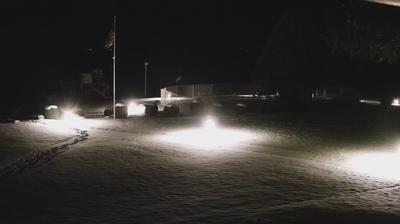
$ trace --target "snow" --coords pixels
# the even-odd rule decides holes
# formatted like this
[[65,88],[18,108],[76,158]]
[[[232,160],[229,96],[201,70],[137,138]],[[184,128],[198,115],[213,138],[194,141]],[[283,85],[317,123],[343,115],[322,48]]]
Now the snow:
[[28,121],[26,122],[21,122],[9,124],[0,124],[0,167],[25,155],[33,151],[37,151],[46,150],[56,144],[64,141],[72,137],[75,133],[75,131],[68,129],[60,129],[58,132],[50,131],[52,128],[42,122],[34,122]]
[[[253,138],[229,144],[219,144],[210,148],[160,140],[158,136],[167,136],[172,133],[200,127],[201,117],[161,118],[136,117],[124,120],[97,120],[84,128],[90,133],[87,139],[68,146],[66,150],[37,167],[33,167],[20,174],[14,174],[0,181],[1,217],[9,223],[222,223],[332,223],[345,222],[378,223],[398,223],[400,211],[400,186],[397,179],[380,177],[361,172],[348,165],[348,161],[355,155],[373,153],[395,153],[399,142],[397,128],[376,128],[311,125],[278,121],[270,117],[248,116],[220,118],[222,128],[250,133]],[[22,127],[10,125],[1,130],[9,133],[9,139],[21,139],[18,130],[24,129],[28,136],[36,136],[36,126],[49,124],[26,123]],[[42,134],[38,133],[38,138],[52,135],[50,129],[41,128]],[[50,141],[38,147],[42,149],[51,146]],[[31,147],[27,139],[25,144]]]

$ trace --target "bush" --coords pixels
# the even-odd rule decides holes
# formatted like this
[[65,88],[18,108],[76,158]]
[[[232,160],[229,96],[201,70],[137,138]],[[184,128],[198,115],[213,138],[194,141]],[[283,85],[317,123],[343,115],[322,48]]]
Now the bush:
[[128,117],[127,106],[119,106],[115,108],[115,112],[116,118],[126,118]]
[[60,117],[59,111],[58,108],[51,108],[53,109],[49,109],[45,110],[45,111],[44,115],[45,119],[59,119]]
[[190,106],[191,113],[196,114],[200,114],[204,112],[205,108],[204,104],[200,102],[196,103],[192,103]]
[[179,107],[175,106],[168,106],[164,107],[163,115],[166,116],[178,116],[179,114]]
[[104,110],[104,116],[112,116],[113,114],[113,110],[108,108]]
[[158,113],[158,106],[156,105],[145,105],[145,115],[150,116],[156,116]]

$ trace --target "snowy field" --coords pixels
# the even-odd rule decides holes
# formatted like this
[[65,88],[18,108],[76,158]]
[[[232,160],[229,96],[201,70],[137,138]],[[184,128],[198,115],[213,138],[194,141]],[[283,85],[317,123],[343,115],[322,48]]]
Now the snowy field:
[[55,129],[48,123],[38,121],[36,122],[22,122],[16,123],[0,124],[0,168],[9,162],[17,160],[19,158],[26,156],[32,152],[40,152],[48,149],[58,144],[58,143],[66,141],[72,137],[76,133],[72,129],[66,128]]
[[[103,119],[79,121],[79,125],[71,124],[62,124],[58,121],[38,123],[24,122],[0,126],[2,135],[0,139],[2,167],[15,161],[25,161],[19,172],[12,172],[0,179],[0,216],[4,223],[400,223],[400,130],[395,126],[360,126],[285,122],[277,116],[264,116],[246,115],[220,118],[216,127],[203,127],[200,117],[162,118],[133,118],[115,121]],[[50,156],[43,156],[30,161],[29,152],[37,151],[50,152]]]

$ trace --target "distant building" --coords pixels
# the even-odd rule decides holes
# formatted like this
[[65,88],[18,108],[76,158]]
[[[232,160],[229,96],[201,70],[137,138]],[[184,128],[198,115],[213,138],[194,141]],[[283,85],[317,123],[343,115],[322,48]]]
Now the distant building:
[[257,86],[250,84],[187,84],[185,85],[175,85],[166,87],[161,90],[161,103],[165,105],[171,103],[174,99],[185,100],[183,99],[192,100],[196,100],[204,98],[212,97],[231,96],[244,96],[255,97],[258,93],[259,88]]
[[359,93],[353,89],[341,87],[320,87],[322,88],[317,88],[312,94],[312,99],[317,100],[334,100],[347,101],[351,101],[358,102],[359,100]]
[[235,98],[235,99],[244,98],[254,98],[258,97],[258,93],[259,87],[255,85],[249,84],[186,84],[184,85],[178,85],[168,86],[162,89],[161,90],[161,96],[160,103],[162,107],[170,105],[177,105],[180,109],[181,112],[185,113],[190,111],[190,104],[194,102],[200,101],[209,105],[217,103],[220,101]]

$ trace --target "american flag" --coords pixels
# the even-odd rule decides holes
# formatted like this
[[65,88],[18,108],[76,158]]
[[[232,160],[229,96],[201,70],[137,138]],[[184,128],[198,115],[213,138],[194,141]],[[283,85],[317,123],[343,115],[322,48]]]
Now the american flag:
[[107,41],[106,41],[105,45],[105,49],[108,50],[112,50],[112,48],[114,45],[115,37],[115,33],[114,29],[111,29],[108,35]]

